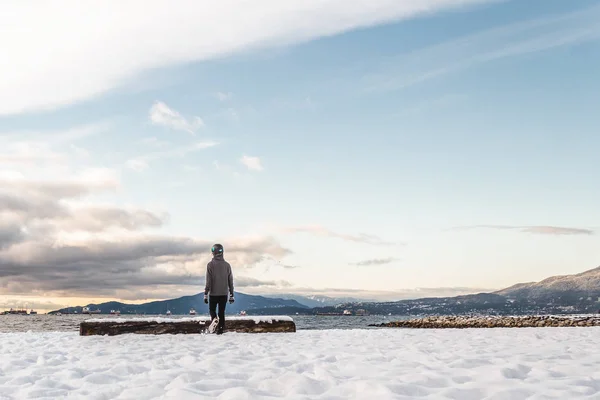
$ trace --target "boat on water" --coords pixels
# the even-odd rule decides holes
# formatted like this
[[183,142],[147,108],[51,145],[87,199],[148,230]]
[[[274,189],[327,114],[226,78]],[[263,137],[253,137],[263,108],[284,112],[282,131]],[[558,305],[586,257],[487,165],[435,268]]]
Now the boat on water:
[[171,311],[169,310],[167,310],[166,313],[166,315],[171,315]]
[[100,314],[101,312],[101,310],[100,309],[92,310],[88,307],[83,307],[82,312],[84,314]]
[[36,311],[32,309],[31,309],[29,313],[31,315],[36,315],[38,314],[37,311]]
[[5,311],[4,314],[7,315],[26,315],[28,314],[26,309],[16,309],[10,308],[9,311]]
[[346,309],[346,310],[343,311],[343,315],[352,315],[352,312],[351,311]]
[[246,316],[247,315],[246,311],[242,310],[241,312],[240,310],[240,315],[242,316]]
[[196,315],[197,313],[195,309],[193,308],[191,308],[189,312],[190,315]]
[[120,310],[111,310],[110,313],[112,315],[120,315]]

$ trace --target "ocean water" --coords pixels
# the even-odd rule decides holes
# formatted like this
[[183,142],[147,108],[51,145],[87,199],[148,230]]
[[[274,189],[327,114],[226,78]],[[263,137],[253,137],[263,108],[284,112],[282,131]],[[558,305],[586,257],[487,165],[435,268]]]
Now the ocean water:
[[[95,318],[114,318],[114,316],[108,315],[51,315],[39,314],[37,315],[0,315],[0,332],[78,332],[80,322],[86,319]],[[296,324],[297,330],[317,330],[340,329],[364,329],[369,328],[378,329],[369,326],[369,324],[377,324],[390,321],[404,319],[404,317],[394,316],[295,316],[291,316]],[[189,316],[171,316],[171,318],[184,318]],[[122,316],[119,318],[127,318],[127,316]]]

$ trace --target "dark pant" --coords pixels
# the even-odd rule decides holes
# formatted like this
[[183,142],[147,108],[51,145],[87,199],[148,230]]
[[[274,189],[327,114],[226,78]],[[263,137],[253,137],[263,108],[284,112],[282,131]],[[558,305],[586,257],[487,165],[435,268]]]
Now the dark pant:
[[209,309],[211,317],[213,320],[217,315],[216,309],[218,304],[219,307],[218,314],[219,319],[218,328],[219,331],[223,331],[225,324],[225,310],[227,302],[227,295],[219,295],[215,296],[210,294],[209,299]]

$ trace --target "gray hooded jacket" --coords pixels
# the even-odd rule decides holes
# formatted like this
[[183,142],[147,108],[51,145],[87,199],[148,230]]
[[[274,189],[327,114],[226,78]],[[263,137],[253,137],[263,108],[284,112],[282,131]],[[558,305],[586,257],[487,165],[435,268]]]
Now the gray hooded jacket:
[[216,296],[229,294],[233,297],[234,290],[232,269],[229,263],[224,260],[222,256],[216,256],[207,264],[206,283],[204,294]]

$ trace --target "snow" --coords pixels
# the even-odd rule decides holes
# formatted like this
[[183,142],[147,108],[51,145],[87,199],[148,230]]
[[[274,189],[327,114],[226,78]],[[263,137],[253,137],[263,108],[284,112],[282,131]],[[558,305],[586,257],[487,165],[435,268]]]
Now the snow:
[[[108,322],[112,323],[135,322],[150,322],[165,323],[188,322],[205,322],[210,321],[211,318],[207,316],[201,316],[199,317],[184,317],[180,318],[164,317],[135,317],[131,318],[127,317],[105,318],[100,318],[86,319],[85,322]],[[292,317],[286,316],[226,316],[225,320],[252,320],[257,324],[261,322],[271,323],[274,321],[293,321]]]
[[400,329],[308,330],[291,334],[279,333],[257,334],[227,333],[223,335],[160,335],[82,336],[69,332],[0,334],[0,399],[46,398],[101,399],[257,399],[274,398],[297,399],[486,399],[490,400],[549,399],[600,399],[600,352],[595,351],[600,345],[600,328],[504,328],[500,329],[432,330]]

